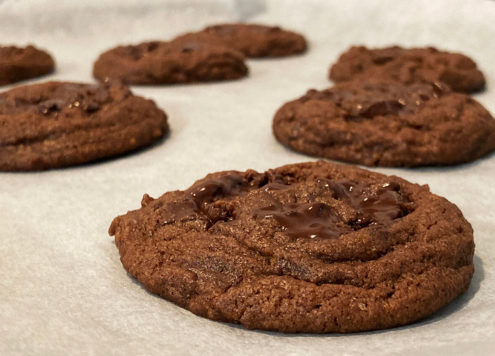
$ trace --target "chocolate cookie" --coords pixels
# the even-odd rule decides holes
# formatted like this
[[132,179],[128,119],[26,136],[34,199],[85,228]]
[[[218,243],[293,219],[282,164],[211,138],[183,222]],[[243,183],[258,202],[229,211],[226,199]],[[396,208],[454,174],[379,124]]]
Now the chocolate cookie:
[[48,82],[41,84],[22,86],[0,94],[0,170],[6,171],[40,170],[78,164],[124,153],[150,144],[162,137],[168,130],[166,114],[158,108],[153,101],[134,96],[127,87],[117,84],[94,85],[59,82]]
[[198,181],[185,191],[171,191],[154,200],[145,193],[139,209],[115,218],[108,232],[114,236],[123,266],[151,292],[159,295],[198,315],[215,320],[240,323],[245,327],[286,332],[350,332],[386,328],[407,324],[426,317],[447,304],[468,288],[474,269],[472,261],[474,248],[472,228],[457,207],[445,199],[429,192],[428,187],[412,184],[400,178],[320,161],[285,166],[261,173],[251,170],[244,172],[229,171],[211,174]]
[[0,46],[0,85],[4,85],[30,78],[41,76],[53,72],[55,64],[51,56],[47,53],[30,45],[24,48],[12,46]]
[[203,30],[198,32],[186,34],[177,38],[180,40],[196,40],[209,43],[219,43],[239,51],[248,57],[278,57],[304,53],[308,47],[305,39],[302,35],[276,27],[254,24],[222,24],[207,27]]
[[244,56],[239,52],[224,46],[217,44],[184,39],[171,42],[149,42],[128,46],[120,46],[101,54],[95,63],[93,71],[94,76],[100,80],[111,79],[118,79],[130,84],[165,84],[203,82],[238,79],[247,75],[248,70],[244,62]]
[[369,49],[362,46],[351,48],[340,56],[339,60],[330,68],[329,77],[336,82],[355,80],[363,81],[370,78],[374,79],[393,80],[403,84],[420,83],[430,83],[443,82],[449,85],[454,91],[468,93],[482,90],[485,85],[485,79],[473,60],[463,54],[441,51],[431,47],[406,49],[396,46],[379,49]]
[[346,82],[322,91],[310,90],[303,97],[285,104],[278,110],[273,121],[273,131],[279,141],[297,151],[320,157],[373,166],[406,166],[449,165],[472,161],[494,150],[495,146],[495,121],[487,110],[472,98],[464,94],[451,92],[445,85],[417,84],[405,85],[387,82]]

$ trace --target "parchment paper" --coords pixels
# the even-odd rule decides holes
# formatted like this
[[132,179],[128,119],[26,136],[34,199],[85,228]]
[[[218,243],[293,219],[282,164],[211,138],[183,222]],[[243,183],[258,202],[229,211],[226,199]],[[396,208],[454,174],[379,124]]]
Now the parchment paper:
[[272,60],[249,60],[250,76],[244,80],[212,84],[159,87],[133,87],[134,93],[154,99],[169,115],[172,132],[167,139],[150,149],[101,163],[37,173],[0,173],[0,355],[29,354],[54,355],[80,354],[177,355],[294,355],[299,354],[332,355],[493,354],[495,327],[495,187],[495,155],[474,163],[450,168],[402,169],[375,169],[380,172],[399,175],[411,181],[430,185],[432,191],[456,203],[474,227],[476,247],[476,272],[469,291],[443,310],[422,322],[391,330],[344,335],[291,335],[245,330],[239,327],[203,319],[148,293],[124,271],[112,238],[106,233],[113,216],[138,208],[143,192],[156,197],[169,190],[183,189],[210,172],[229,169],[266,169],[290,163],[315,159],[284,149],[271,134],[271,122],[274,112],[284,102],[302,95],[309,88],[324,88],[332,84],[326,80],[328,65],[351,44],[377,46],[397,43],[408,46],[434,45],[446,49],[463,51],[474,58],[487,76],[488,90],[475,98],[495,113],[495,1],[333,1],[328,0],[250,1],[134,1],[128,0],[52,1],[0,0],[0,43],[34,43],[49,50],[57,60],[57,73],[37,81],[49,79],[92,81],[91,70],[93,61],[101,51],[121,43],[133,43],[148,39],[168,39],[184,31],[198,29],[207,24],[222,21],[248,20],[281,25],[304,33],[310,41],[310,51],[303,56]]

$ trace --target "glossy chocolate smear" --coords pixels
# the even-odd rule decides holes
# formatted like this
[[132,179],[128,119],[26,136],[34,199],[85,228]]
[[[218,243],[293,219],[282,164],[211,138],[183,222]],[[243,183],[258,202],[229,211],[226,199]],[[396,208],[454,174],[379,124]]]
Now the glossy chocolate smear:
[[391,185],[389,184],[380,189],[376,195],[370,196],[365,196],[361,201],[357,208],[363,213],[363,215],[372,217],[373,222],[385,225],[392,223],[392,220],[404,216],[407,211],[403,205],[403,198],[400,193],[392,188],[390,190]]
[[262,189],[266,192],[271,191],[275,191],[287,189],[290,186],[285,184],[275,182],[271,182],[264,185],[263,185]]
[[178,221],[190,221],[195,219],[194,214],[198,211],[198,207],[192,199],[187,199],[186,201],[177,203],[172,203],[170,209],[172,213],[168,214],[167,215],[162,224],[169,224],[174,223]]
[[407,198],[403,197],[400,191],[400,186],[396,183],[385,183],[374,193],[370,192],[368,187],[359,183],[351,182],[334,182],[328,181],[323,183],[329,185],[334,192],[334,198],[343,200],[359,212],[362,217],[363,221],[368,221],[376,224],[389,225],[395,219],[406,215],[409,211],[411,204]]
[[242,190],[246,188],[242,174],[232,173],[214,179],[210,179],[203,182],[190,188],[187,192],[200,210],[205,204],[210,203],[216,198],[222,198],[228,195],[234,195],[239,194]]
[[200,183],[193,186],[186,191],[186,199],[180,203],[176,203],[173,207],[173,214],[167,219],[165,223],[171,223],[177,221],[183,221],[194,220],[198,213],[207,218],[209,225],[213,224],[217,221],[228,219],[229,213],[224,205],[216,204],[212,204],[216,201],[227,198],[229,196],[237,195],[244,191],[248,190],[251,186],[244,180],[242,175],[238,173],[231,173],[216,178],[208,179]]
[[343,223],[335,212],[326,204],[315,202],[316,203],[298,204],[291,204],[286,206],[278,205],[274,205],[257,211],[257,216],[261,215],[265,218],[273,218],[283,227],[283,231],[289,236],[293,238],[336,238],[346,232],[352,231],[351,227]]
[[283,205],[274,200],[270,206],[257,210],[254,215],[255,218],[273,218],[280,224],[287,235],[294,238],[336,238],[345,233],[357,230],[372,224],[388,226],[396,219],[406,215],[411,210],[411,202],[400,193],[400,186],[395,183],[386,183],[374,191],[362,184],[351,182],[334,182],[327,179],[319,179],[317,182],[327,188],[333,190],[333,198],[343,201],[357,211],[359,218],[346,224],[338,213],[326,204],[319,202]]

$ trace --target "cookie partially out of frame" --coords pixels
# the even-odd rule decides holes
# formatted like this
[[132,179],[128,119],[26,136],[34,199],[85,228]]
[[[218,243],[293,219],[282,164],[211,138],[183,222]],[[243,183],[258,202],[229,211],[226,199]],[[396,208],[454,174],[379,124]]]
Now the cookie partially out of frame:
[[93,74],[98,80],[117,79],[129,84],[170,84],[217,81],[238,79],[247,75],[248,69],[244,62],[244,56],[239,52],[219,44],[209,43],[187,39],[170,42],[163,42],[157,41],[141,43],[137,45],[119,46],[109,50],[100,55],[94,65]]
[[397,46],[375,49],[369,49],[363,46],[354,46],[340,56],[337,62],[331,66],[329,73],[330,79],[336,82],[340,82],[352,80],[365,81],[369,79],[393,80],[403,84],[420,83],[431,83],[442,82],[448,84],[454,91],[468,93],[479,91],[485,87],[485,78],[473,60],[463,54],[451,52],[441,51],[431,47],[423,48],[404,48]]
[[212,43],[218,43],[242,52],[246,57],[279,57],[288,56],[305,52],[307,48],[307,43],[305,38],[301,35],[297,33],[283,29],[277,26],[270,26],[255,24],[248,24],[234,23],[232,24],[222,24],[209,26],[201,31],[187,34],[178,37],[179,40],[189,39]]
[[274,135],[283,144],[297,151],[320,157],[371,166],[407,166],[450,165],[473,161],[495,149],[495,120],[485,108],[472,98],[464,94],[451,92],[445,85],[417,84],[406,85],[390,82],[346,82],[322,91],[311,90],[300,98],[284,104],[275,115],[273,122]]
[[38,170],[74,165],[120,154],[149,145],[162,137],[168,130],[167,115],[157,107],[153,101],[133,95],[128,88],[119,84],[108,84],[94,85],[64,82],[49,82],[41,84],[21,86],[0,94],[0,171],[15,171]]
[[48,53],[30,45],[26,47],[6,46],[0,46],[0,85],[4,85],[27,79],[41,76],[53,72],[55,65],[53,58]]
[[124,268],[150,291],[198,315],[215,320],[242,324],[246,328],[292,332],[351,332],[388,328],[411,323],[430,315],[450,302],[468,288],[474,269],[472,261],[474,248],[472,228],[457,207],[445,199],[429,192],[428,187],[412,184],[400,178],[320,161],[289,165],[261,173],[251,170],[245,172],[229,171],[209,174],[184,191],[171,191],[154,200],[145,194],[141,203],[142,207],[114,219],[109,230],[115,239]]

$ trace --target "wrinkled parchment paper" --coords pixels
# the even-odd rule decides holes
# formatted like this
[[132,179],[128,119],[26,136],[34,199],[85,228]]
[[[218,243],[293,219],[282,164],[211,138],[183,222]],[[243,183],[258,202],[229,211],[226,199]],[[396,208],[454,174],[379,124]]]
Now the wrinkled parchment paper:
[[463,51],[475,59],[487,77],[488,90],[475,98],[495,113],[495,1],[428,0],[410,1],[269,0],[143,1],[124,0],[54,1],[0,0],[0,43],[34,43],[49,50],[57,58],[56,74],[32,82],[50,79],[91,81],[92,63],[101,51],[120,43],[133,43],[149,39],[167,39],[187,30],[196,30],[209,23],[244,20],[281,25],[304,33],[310,41],[310,51],[304,56],[277,59],[249,61],[250,76],[244,80],[212,84],[133,88],[135,93],[154,99],[169,115],[172,132],[168,138],[152,148],[117,159],[71,168],[34,173],[0,173],[0,354],[65,355],[69,354],[190,355],[303,355],[384,355],[491,354],[495,346],[495,186],[495,156],[491,155],[474,163],[451,168],[397,169],[375,169],[380,172],[399,175],[411,181],[430,185],[432,191],[456,203],[474,227],[476,246],[476,271],[469,291],[435,315],[416,324],[391,330],[344,335],[291,335],[245,330],[237,326],[206,320],[148,293],[123,270],[112,238],[106,233],[112,218],[137,207],[144,192],[156,197],[167,191],[185,188],[209,172],[230,169],[267,169],[285,164],[315,159],[287,150],[276,142],[271,132],[271,120],[276,109],[286,101],[302,95],[309,87],[321,89],[331,85],[326,78],[328,65],[351,44],[378,46],[398,43],[408,46],[434,45],[446,49]]

